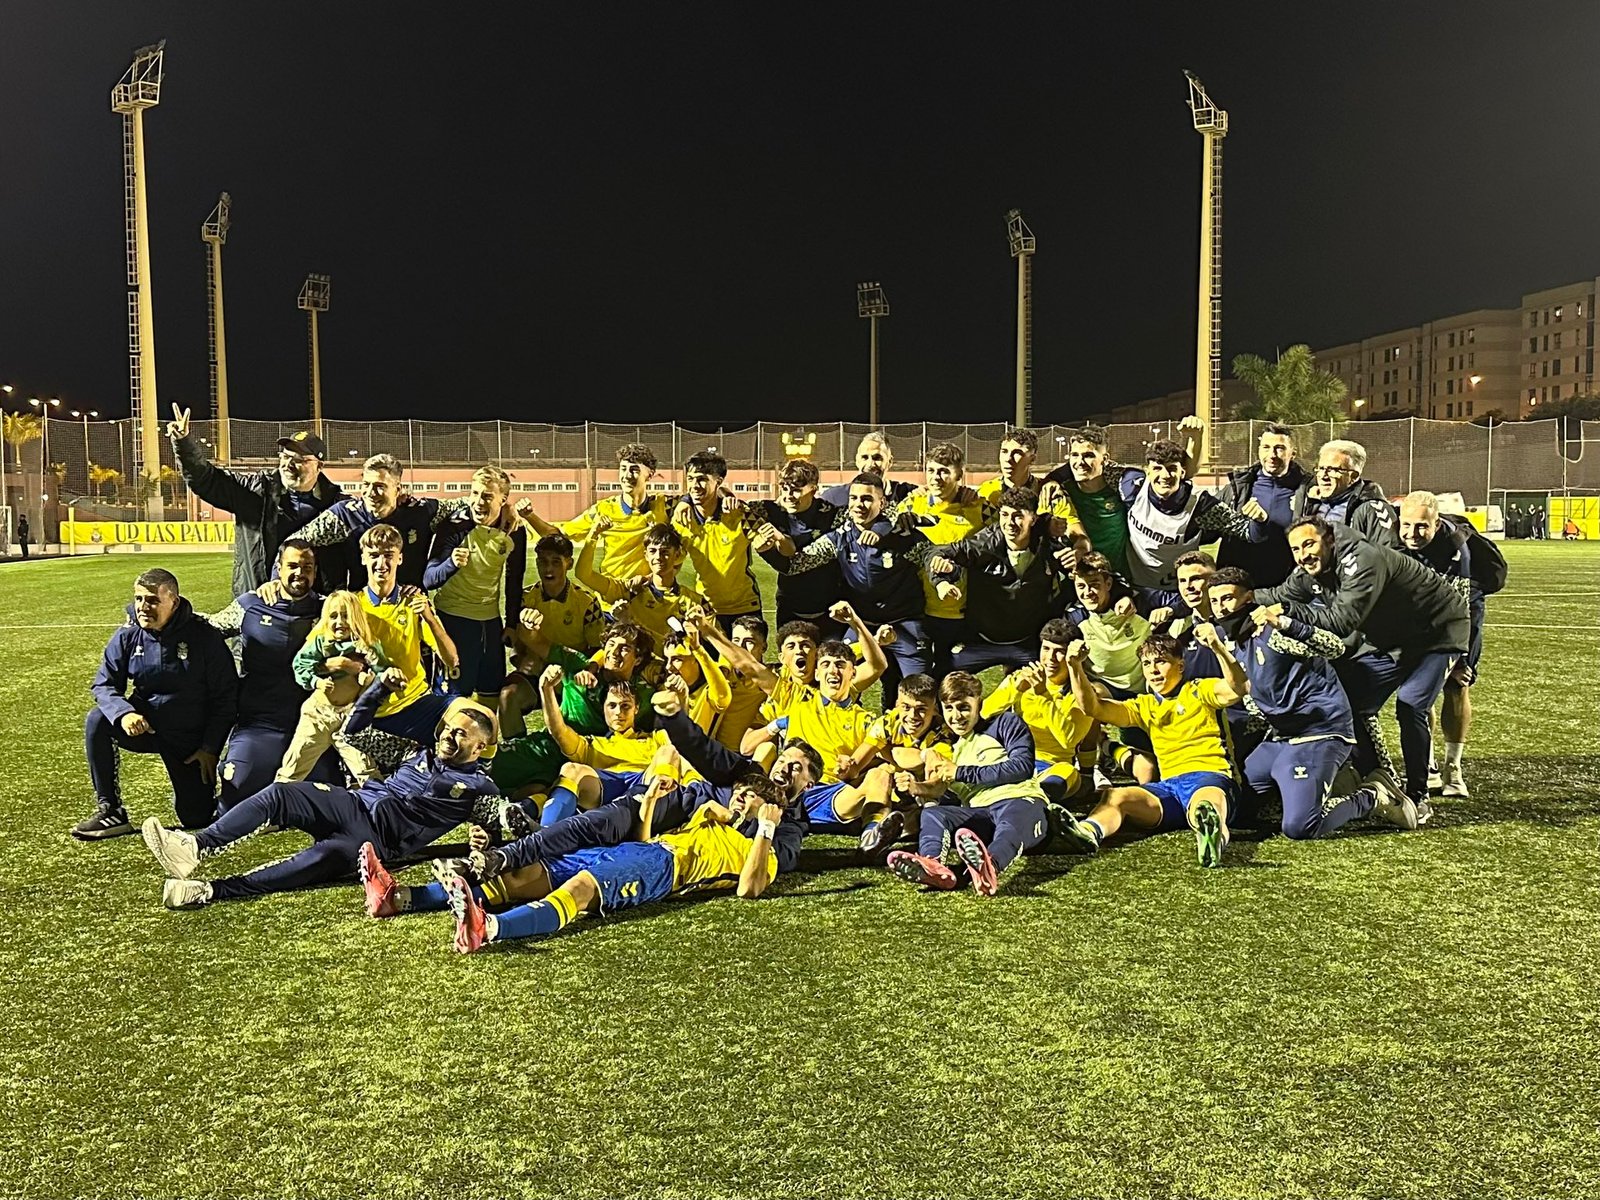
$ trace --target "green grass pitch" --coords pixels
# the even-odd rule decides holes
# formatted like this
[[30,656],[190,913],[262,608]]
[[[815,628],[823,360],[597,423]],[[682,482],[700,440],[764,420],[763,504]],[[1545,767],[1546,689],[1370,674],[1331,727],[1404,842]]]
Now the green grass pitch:
[[[90,803],[80,737],[92,669],[143,560],[132,556],[0,568],[0,878],[4,915],[0,949],[0,1195],[558,1197],[1591,1196],[1600,1178],[1600,1022],[1596,845],[1600,819],[1595,682],[1600,649],[1600,547],[1513,543],[1508,592],[1493,599],[1466,801],[1439,803],[1434,825],[1410,836],[1354,830],[1321,844],[1241,838],[1221,871],[1198,869],[1190,839],[1173,834],[1088,859],[1029,859],[994,900],[923,893],[852,863],[837,839],[761,901],[679,900],[542,942],[460,959],[442,915],[369,922],[348,886],[176,914],[159,906],[160,873],[136,837],[85,847],[65,833]],[[212,554],[168,561],[202,610],[225,602],[229,560]],[[171,815],[158,762],[124,758],[131,813]],[[233,868],[291,853],[304,839],[279,833],[232,854]]]

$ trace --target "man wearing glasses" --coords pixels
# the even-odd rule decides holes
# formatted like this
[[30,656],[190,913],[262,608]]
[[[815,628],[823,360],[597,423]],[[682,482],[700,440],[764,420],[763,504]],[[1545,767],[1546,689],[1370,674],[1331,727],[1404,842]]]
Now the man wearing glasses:
[[[327,447],[317,435],[306,430],[278,440],[278,466],[273,470],[240,472],[220,467],[208,460],[202,448],[190,436],[190,411],[174,405],[173,418],[166,428],[187,487],[202,500],[233,515],[236,525],[232,595],[240,596],[275,578],[277,552],[283,540],[343,497],[342,491],[321,470]],[[317,580],[331,590],[341,586],[348,569],[342,546],[317,547]]]
[[1363,446],[1351,440],[1335,439],[1321,445],[1313,478],[1300,488],[1293,506],[1293,519],[1316,516],[1334,525],[1345,525],[1369,541],[1396,550],[1400,548],[1396,514],[1381,487],[1362,477],[1368,454]]

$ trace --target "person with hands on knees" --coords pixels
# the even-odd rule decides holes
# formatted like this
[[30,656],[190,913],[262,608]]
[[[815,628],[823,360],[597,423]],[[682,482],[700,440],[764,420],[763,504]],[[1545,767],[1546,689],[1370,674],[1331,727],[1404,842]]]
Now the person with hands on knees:
[[158,567],[141,573],[135,581],[128,623],[118,629],[108,643],[90,690],[96,702],[85,718],[85,750],[97,811],[72,828],[73,837],[92,842],[133,833],[121,795],[118,756],[120,750],[159,755],[170,779],[178,821],[189,828],[205,824],[214,814],[218,759],[236,714],[238,679],[233,657],[220,631],[197,616],[172,573]]

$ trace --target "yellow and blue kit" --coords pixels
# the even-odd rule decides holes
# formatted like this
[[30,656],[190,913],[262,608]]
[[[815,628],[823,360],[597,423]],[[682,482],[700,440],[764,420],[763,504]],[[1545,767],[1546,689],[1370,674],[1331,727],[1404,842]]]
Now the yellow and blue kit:
[[574,519],[559,523],[560,530],[575,543],[587,541],[598,517],[605,516],[612,525],[596,539],[598,546],[583,545],[582,557],[599,550],[599,568],[602,573],[621,580],[647,573],[642,541],[650,526],[668,522],[669,505],[666,496],[648,493],[638,508],[633,507],[625,494],[619,493],[604,497]]
[[708,604],[707,597],[696,587],[684,587],[677,579],[667,588],[663,589],[648,581],[634,593],[627,578],[619,578],[597,571],[592,562],[590,549],[586,548],[578,558],[575,569],[579,582],[591,590],[611,609],[626,600],[626,619],[650,632],[658,650],[670,632],[669,619],[678,618],[680,622],[688,609]]
[[[1030,474],[1028,481],[1020,486],[1032,491],[1041,498],[1036,511],[1040,514],[1057,517],[1071,524],[1077,524],[1077,513],[1065,488],[1059,489],[1057,498],[1053,504],[1046,504],[1042,496],[1043,487],[1046,480],[1042,477]],[[988,479],[978,486],[978,495],[990,508],[997,511],[999,507],[1001,494],[1012,486],[1003,475]]]
[[1018,688],[1015,675],[1006,677],[983,701],[980,713],[987,719],[1007,710],[1015,713],[1027,726],[1034,739],[1037,773],[1064,779],[1068,793],[1075,789],[1081,777],[1077,764],[1078,746],[1094,727],[1094,721],[1076,704],[1069,685],[1045,685],[1045,691]]
[[561,591],[555,596],[548,596],[540,583],[523,590],[521,606],[540,612],[542,619],[539,633],[552,644],[588,652],[598,649],[604,640],[607,626],[598,596],[569,578]]
[[[931,543],[940,547],[961,541],[983,528],[994,513],[982,499],[963,502],[930,499],[926,491],[919,489],[901,509],[911,513],[916,528]],[[964,572],[955,577],[962,594],[945,600],[938,596],[934,581],[924,574],[922,578],[925,614],[930,619],[959,620],[965,613],[966,580]]]
[[689,558],[698,576],[700,588],[715,613],[724,617],[761,612],[761,597],[753,574],[749,527],[753,518],[751,512],[733,509],[719,494],[713,515],[707,517],[693,500],[686,502],[687,520],[673,522],[683,539]]
[[422,666],[422,648],[425,643],[437,653],[438,645],[431,626],[401,599],[398,585],[387,597],[377,597],[369,585],[358,592],[358,602],[363,611],[373,618],[373,628],[388,662],[401,671],[405,678],[405,685],[400,691],[389,694],[378,707],[376,717],[386,717],[412,704],[430,691],[429,680]]
[[837,761],[854,753],[865,740],[876,715],[855,699],[832,700],[826,697],[813,685],[800,684],[795,687],[791,697],[773,719],[785,740],[802,740],[817,750],[822,756],[824,767],[822,783],[838,783]]
[[949,736],[936,718],[922,735],[914,735],[905,724],[904,715],[898,708],[890,708],[871,724],[863,741],[874,746],[879,751],[894,748],[923,750],[949,741]]

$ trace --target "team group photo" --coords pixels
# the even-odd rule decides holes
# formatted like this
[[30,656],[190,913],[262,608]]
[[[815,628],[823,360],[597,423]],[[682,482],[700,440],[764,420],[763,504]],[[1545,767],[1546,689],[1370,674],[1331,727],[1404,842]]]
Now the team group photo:
[[[1087,198],[1098,234],[1050,198],[1078,169],[1001,161],[1031,136],[951,114],[945,136],[982,180],[941,176],[942,140],[900,110],[825,100],[813,68],[871,73],[819,26],[759,50],[755,15],[527,15],[499,43],[484,23],[416,11],[437,37],[333,14],[311,46],[283,40],[324,20],[298,4],[210,28],[174,7],[111,91],[127,186],[115,196],[3,210],[22,279],[38,276],[47,239],[103,303],[68,338],[66,292],[3,308],[0,483],[1,837],[10,864],[1,1194],[24,1196],[1579,1196],[1600,1170],[1594,947],[1600,751],[1589,679],[1600,654],[1600,398],[1592,352],[1600,277],[1528,291],[1600,260],[1576,232],[1551,257],[1366,290],[1297,293],[1254,235],[1307,247],[1473,199],[1441,194],[1354,213],[1261,175],[1262,133],[1335,118],[1190,19],[1137,50],[1137,79],[1085,64],[1097,87],[1125,90],[1121,150],[1171,162],[1149,197]],[[123,12],[76,32],[42,8],[18,22],[56,101],[71,159],[40,177],[116,181],[103,103],[78,97],[150,23]],[[886,68],[918,101],[989,114],[1030,92],[985,37],[1008,20],[969,11],[949,29],[863,12],[859,38],[886,51],[912,29],[972,74],[945,93]],[[843,323],[810,318],[812,273],[884,263]],[[855,200],[825,175],[898,143],[854,184],[908,213],[906,230],[858,231]],[[299,89],[273,133],[242,101],[272,75],[247,47],[270,43]],[[125,217],[125,282],[116,238],[65,249],[70,211]],[[1100,271],[1162,280],[1144,333]],[[199,231],[163,224],[218,172],[242,198],[223,191]],[[1223,146],[1239,202],[1223,336]],[[1195,73],[1171,76],[1192,46],[1242,102],[1231,117]],[[1284,36],[1238,14],[1222,22],[1258,54],[1283,52]],[[1508,36],[1489,10],[1463,15],[1476,54]],[[252,298],[266,278],[300,287],[293,315]],[[656,61],[661,52],[702,63],[717,98]],[[545,150],[513,171],[493,147],[531,136]],[[949,253],[955,295],[909,264]],[[1123,255],[1116,222],[1152,230],[1151,252]],[[316,86],[340,98],[322,129],[306,127]],[[433,70],[402,81],[393,53],[432,54]],[[966,263],[973,197],[992,228]],[[253,215],[282,182],[255,162],[309,185]]]

